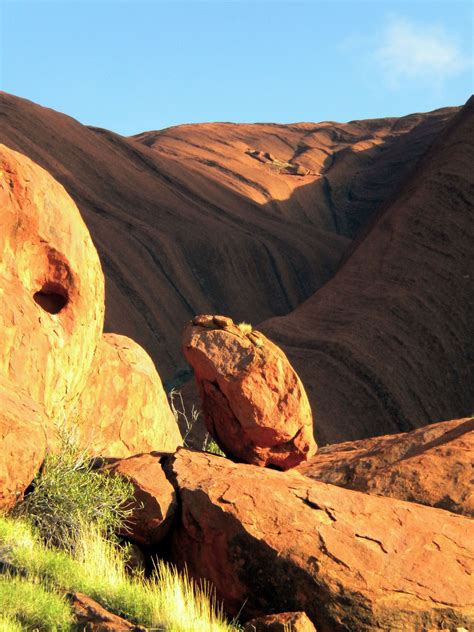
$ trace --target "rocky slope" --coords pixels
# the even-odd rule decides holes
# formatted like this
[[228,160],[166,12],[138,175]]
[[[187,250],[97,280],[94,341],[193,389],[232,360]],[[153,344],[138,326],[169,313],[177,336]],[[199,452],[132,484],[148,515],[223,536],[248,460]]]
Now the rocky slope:
[[224,313],[238,320],[256,321],[290,312],[331,277],[351,240],[389,197],[452,116],[453,108],[396,119],[382,119],[341,124],[328,122],[287,125],[249,125],[217,124],[187,125],[125,138],[108,131],[85,127],[70,117],[0,92],[0,142],[31,157],[64,185],[81,210],[99,252],[106,277],[106,328],[131,337],[143,345],[155,361],[164,379],[169,380],[184,363],[179,354],[181,330],[195,313]]
[[431,422],[469,416],[474,411],[474,343],[472,314],[474,269],[472,263],[474,188],[474,98],[471,98],[419,163],[416,169],[373,224],[366,237],[359,239],[334,278],[312,297],[286,317],[272,319],[262,325],[262,331],[283,348],[305,385],[312,405],[318,443],[342,441],[408,430]]

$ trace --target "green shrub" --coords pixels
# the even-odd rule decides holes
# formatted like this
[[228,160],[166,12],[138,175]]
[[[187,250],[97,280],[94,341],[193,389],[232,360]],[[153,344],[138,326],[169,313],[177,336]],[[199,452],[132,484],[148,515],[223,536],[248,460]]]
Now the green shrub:
[[[200,417],[200,413],[193,405],[190,414],[187,413],[183,398],[181,392],[173,388],[169,394],[171,408],[177,422],[180,427],[184,428],[183,445],[186,447],[193,447],[189,439],[194,427]],[[212,437],[207,432],[200,450],[225,457],[225,454]]]
[[123,528],[132,510],[133,484],[120,476],[112,476],[93,469],[93,462],[85,450],[81,449],[74,433],[60,426],[58,433],[60,444],[60,451],[56,454],[48,454],[41,470],[33,482],[33,488],[13,510],[13,515],[25,518],[37,528],[44,542],[72,551],[81,533],[82,525],[92,525],[107,537],[112,537]]

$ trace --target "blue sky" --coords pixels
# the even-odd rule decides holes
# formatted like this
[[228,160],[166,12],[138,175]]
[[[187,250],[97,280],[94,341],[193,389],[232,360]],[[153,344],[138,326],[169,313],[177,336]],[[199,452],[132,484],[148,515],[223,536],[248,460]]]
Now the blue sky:
[[201,121],[278,122],[341,120],[399,115],[465,103],[473,89],[473,3],[460,0],[360,1],[285,0],[220,1],[92,1],[0,0],[0,89],[66,113],[86,124],[104,127],[124,134]]

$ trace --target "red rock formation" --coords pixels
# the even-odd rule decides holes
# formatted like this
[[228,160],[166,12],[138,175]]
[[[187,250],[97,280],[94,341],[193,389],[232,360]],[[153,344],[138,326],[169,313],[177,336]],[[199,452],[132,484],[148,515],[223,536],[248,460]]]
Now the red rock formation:
[[467,535],[472,532],[472,520],[446,511],[390,498],[377,497],[310,480],[293,471],[284,473],[230,462],[222,458],[181,449],[164,463],[165,470],[178,491],[182,514],[173,531],[173,559],[181,565],[186,565],[192,575],[209,579],[214,583],[229,612],[235,614],[243,607],[242,619],[263,615],[273,611],[305,611],[320,632],[339,630],[416,630],[464,627],[468,629],[474,625],[474,540]]
[[125,459],[121,459],[103,468],[113,474],[119,474],[129,479],[134,484],[136,507],[127,527],[127,531],[123,535],[134,542],[148,546],[159,543],[168,532],[177,508],[176,495],[174,488],[167,479],[161,466],[159,453],[153,454],[141,454]]
[[182,442],[178,426],[171,410],[159,376],[151,359],[141,347],[131,339],[116,334],[105,334],[99,343],[88,380],[76,406],[75,412],[82,442],[94,453],[110,457],[126,457],[141,452],[147,452],[155,450],[173,452]]
[[75,618],[75,622],[81,629],[90,632],[145,632],[145,628],[135,625],[124,619],[108,611],[98,603],[88,596],[79,592],[73,592],[69,597]]
[[249,621],[244,627],[244,632],[316,632],[316,629],[311,621],[304,612],[286,612],[260,617]]
[[46,417],[40,405],[32,401],[27,395],[18,393],[10,382],[0,377],[0,512],[10,510],[22,497],[24,492],[37,473],[44,459],[46,451],[46,435],[45,431]]
[[283,349],[303,381],[317,416],[315,435],[319,444],[338,442],[403,431],[441,420],[460,418],[471,414],[474,409],[474,339],[472,332],[474,220],[474,102],[472,98],[427,153],[409,179],[380,215],[366,236],[358,241],[345,263],[330,282],[287,317],[275,318],[261,325],[262,331]]
[[[136,452],[156,449],[173,451],[181,442],[181,436],[152,360],[140,346],[125,337],[109,335],[102,337],[104,306],[104,283],[100,262],[88,231],[74,203],[63,188],[47,173],[30,159],[0,145],[0,206],[2,210],[2,230],[0,234],[0,294],[2,298],[0,313],[0,379],[5,380],[7,392],[0,402],[0,414],[4,416],[7,448],[2,454],[0,465],[7,479],[1,487],[1,494],[11,494],[9,473],[15,461],[11,437],[25,432],[24,421],[18,421],[18,431],[11,427],[12,401],[28,402],[30,397],[47,416],[42,415],[50,449],[56,449],[55,423],[64,420],[72,424],[73,408],[79,416],[82,443],[93,452],[108,456],[127,456]],[[39,465],[38,458],[31,454],[31,465],[20,470],[18,476],[22,482]],[[32,446],[27,439],[24,450],[26,455]],[[38,455],[42,445],[38,440]]]
[[183,333],[183,353],[193,368],[201,397],[204,417],[208,430],[226,454],[248,463],[262,466],[271,465],[283,469],[291,468],[313,454],[317,448],[313,435],[311,410],[302,384],[281,350],[260,333],[252,330],[247,324],[239,328],[230,318],[219,316],[199,316],[194,318]]
[[45,171],[28,158],[0,145],[0,205],[2,216],[2,229],[0,233],[0,288],[1,298],[0,321],[1,342],[0,355],[0,374],[43,406],[50,417],[56,416],[73,401],[84,386],[96,346],[102,333],[104,304],[104,282],[99,260],[88,231],[74,203],[63,188]]
[[473,459],[474,455],[474,418],[468,418],[434,424],[411,432],[331,445],[320,449],[316,456],[297,467],[298,471],[310,478],[352,489],[438,507],[469,516],[474,517]]
[[[395,189],[455,110],[447,109],[424,115],[347,123],[306,123],[291,125],[246,125],[218,124],[186,125],[127,138],[102,130],[86,127],[66,116],[4,93],[0,95],[0,140],[41,164],[65,186],[81,210],[100,253],[107,281],[106,329],[133,337],[151,354],[164,380],[169,380],[182,365],[179,349],[183,326],[195,313],[227,313],[237,321],[261,322],[265,318],[288,313],[331,277],[350,240]],[[279,173],[248,155],[248,147],[300,165],[319,175],[300,177]]]

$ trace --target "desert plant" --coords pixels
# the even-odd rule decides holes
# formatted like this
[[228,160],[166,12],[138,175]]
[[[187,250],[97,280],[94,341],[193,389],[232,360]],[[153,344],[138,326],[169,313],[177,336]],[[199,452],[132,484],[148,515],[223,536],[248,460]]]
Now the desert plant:
[[22,577],[3,575],[0,579],[0,630],[12,631],[26,629],[37,629],[45,632],[68,629],[74,621],[72,611],[64,596],[55,589],[40,585],[36,581]]
[[38,530],[45,542],[71,550],[75,545],[81,533],[82,525],[87,524],[93,525],[107,537],[112,537],[122,529],[132,510],[133,484],[120,476],[112,476],[93,469],[93,462],[86,450],[81,448],[77,436],[71,428],[64,426],[58,426],[59,452],[52,454],[48,454],[40,471],[33,482],[32,489],[13,510],[13,515],[23,517],[30,521]]
[[[9,518],[0,518],[0,543],[8,546],[14,564],[25,572],[29,581],[59,592],[79,591],[89,595],[110,610],[133,622],[152,627],[159,627],[171,632],[232,632],[237,628],[226,622],[221,610],[216,604],[213,593],[208,585],[198,586],[184,574],[180,574],[172,567],[158,561],[155,571],[150,579],[145,579],[141,573],[131,576],[125,571],[125,559],[123,550],[117,543],[106,540],[96,528],[83,527],[73,553],[45,546],[27,523]],[[0,616],[10,613],[5,609],[0,593]]]
[[240,322],[237,326],[242,333],[247,335],[253,331],[252,325],[248,323],[244,322]]
[[22,632],[22,626],[20,622],[16,618],[11,615],[0,615],[0,632]]
[[[189,437],[201,413],[193,405],[190,414],[187,413],[183,398],[181,392],[173,388],[169,393],[171,409],[179,426],[185,428],[183,439],[183,445],[186,447],[191,447],[189,444]],[[225,456],[225,454],[218,445],[215,440],[211,437],[209,433],[206,433],[203,443],[201,447],[202,451],[209,452],[216,455]]]
[[200,415],[200,413],[193,404],[190,415],[187,413],[181,391],[179,391],[173,388],[170,392],[169,395],[170,406],[178,426],[184,428],[183,440],[183,444],[185,447],[189,447],[188,442],[189,437],[192,430]]
[[203,446],[203,451],[213,454],[221,456],[226,456],[222,450],[217,443],[209,433],[206,433]]

